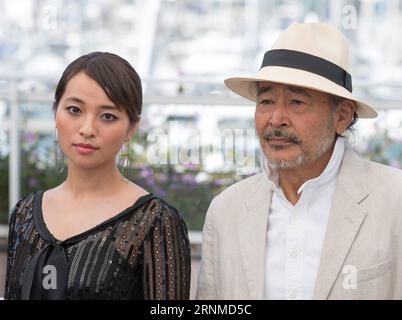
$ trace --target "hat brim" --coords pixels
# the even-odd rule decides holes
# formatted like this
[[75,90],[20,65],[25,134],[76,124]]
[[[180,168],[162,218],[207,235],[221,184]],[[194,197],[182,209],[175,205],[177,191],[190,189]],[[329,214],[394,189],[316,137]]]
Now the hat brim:
[[261,69],[255,77],[235,77],[224,80],[225,85],[231,90],[241,96],[254,102],[257,102],[257,93],[253,84],[266,81],[279,83],[302,87],[319,91],[339,96],[356,102],[357,106],[357,110],[356,111],[359,118],[376,118],[378,115],[377,111],[366,103],[353,96],[353,94],[341,86],[319,75],[306,71],[298,69],[275,66],[269,66]]

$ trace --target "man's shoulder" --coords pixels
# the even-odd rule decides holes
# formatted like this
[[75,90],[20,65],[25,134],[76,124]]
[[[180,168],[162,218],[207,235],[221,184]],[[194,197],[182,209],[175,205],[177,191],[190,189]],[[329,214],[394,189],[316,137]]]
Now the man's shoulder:
[[374,161],[363,159],[364,164],[366,169],[366,173],[368,178],[375,179],[375,181],[396,186],[397,185],[402,185],[402,170],[380,163]]
[[[376,225],[377,231],[381,228],[389,228],[394,229],[396,233],[400,233],[402,229],[402,218],[401,214],[402,206],[402,170],[370,160],[360,158],[361,164],[363,164],[361,173],[356,175],[359,181],[353,188],[363,188],[367,195],[367,199],[363,205],[370,214],[367,219],[372,219],[372,225]],[[355,181],[353,177],[351,181]]]
[[359,177],[363,178],[367,182],[374,182],[374,185],[381,187],[385,185],[396,185],[400,186],[402,183],[402,170],[380,163],[370,160],[364,158],[359,155],[352,149],[347,149],[346,153],[345,151],[344,161],[341,172],[344,176],[344,178],[353,179]]
[[364,188],[369,193],[374,205],[391,206],[402,207],[402,170],[370,160],[369,160],[356,156],[353,161],[355,164],[350,165],[348,170],[343,173],[342,180],[350,184],[354,185],[354,188]]
[[209,207],[207,215],[215,226],[220,226],[226,230],[230,229],[238,216],[245,213],[246,203],[255,197],[258,190],[264,190],[268,184],[265,178],[265,173],[259,173],[252,176],[248,177],[233,184],[214,197]]
[[264,180],[265,174],[263,171],[252,176],[248,177],[233,184],[224,190],[214,198],[212,204],[216,206],[225,206],[228,204],[234,204],[242,202],[250,197],[254,192],[257,187],[262,183],[266,183],[265,178]]

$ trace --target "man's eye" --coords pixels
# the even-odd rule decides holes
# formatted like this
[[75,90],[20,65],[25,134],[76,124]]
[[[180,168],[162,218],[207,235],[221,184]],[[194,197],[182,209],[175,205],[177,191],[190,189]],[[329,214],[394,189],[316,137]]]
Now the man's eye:
[[273,104],[274,103],[273,100],[265,99],[263,100],[262,101],[261,99],[260,104],[265,105]]
[[81,111],[80,110],[79,108],[74,106],[71,106],[66,108],[67,109],[69,113],[73,114],[77,114]]
[[291,99],[291,104],[296,105],[300,105],[304,104],[304,102],[300,100],[294,99],[292,101]]
[[103,119],[108,121],[112,121],[117,119],[118,118],[114,115],[109,113],[105,114],[104,114],[100,117]]

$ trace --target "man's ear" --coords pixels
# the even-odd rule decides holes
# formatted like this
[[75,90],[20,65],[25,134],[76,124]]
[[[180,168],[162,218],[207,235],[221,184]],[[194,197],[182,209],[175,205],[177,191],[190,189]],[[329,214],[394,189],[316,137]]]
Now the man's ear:
[[354,114],[356,111],[357,106],[355,101],[350,100],[345,100],[341,101],[336,111],[336,133],[340,135],[342,135],[347,128],[348,128],[350,124],[353,120]]
[[141,119],[140,115],[139,117],[138,115],[138,119],[135,123],[131,124],[128,130],[125,138],[125,142],[129,141],[134,135],[137,131],[140,125]]

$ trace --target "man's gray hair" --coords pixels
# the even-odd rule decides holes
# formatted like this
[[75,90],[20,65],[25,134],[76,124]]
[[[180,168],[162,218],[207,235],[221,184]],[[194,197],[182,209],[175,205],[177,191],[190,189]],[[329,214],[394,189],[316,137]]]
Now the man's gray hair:
[[[329,95],[329,102],[333,112],[335,112],[338,108],[342,102],[348,100],[348,99],[336,95],[330,94]],[[354,126],[355,124],[358,120],[358,116],[356,112],[357,111],[354,111],[353,118],[347,129],[350,133],[354,133]],[[337,134],[337,137],[343,137],[343,135],[341,135]]]

